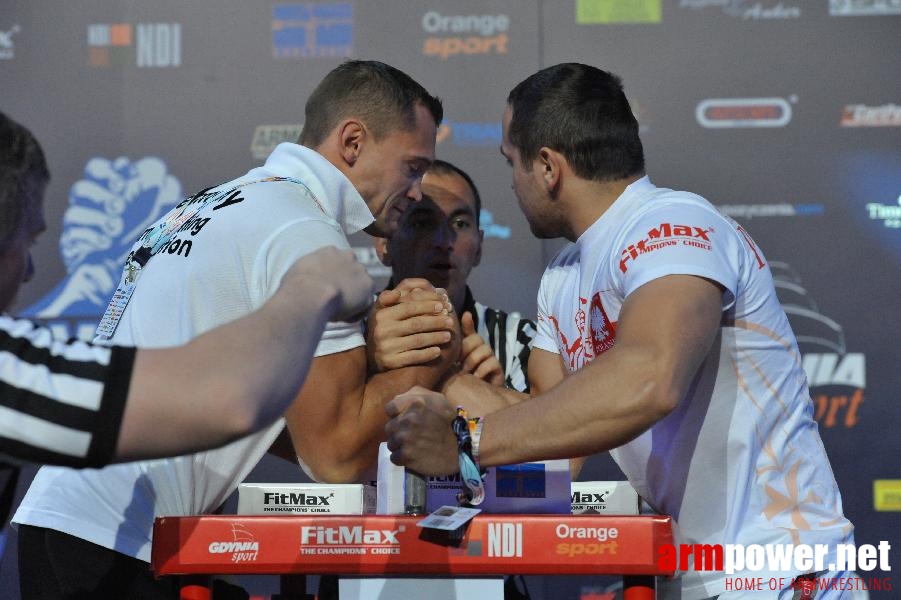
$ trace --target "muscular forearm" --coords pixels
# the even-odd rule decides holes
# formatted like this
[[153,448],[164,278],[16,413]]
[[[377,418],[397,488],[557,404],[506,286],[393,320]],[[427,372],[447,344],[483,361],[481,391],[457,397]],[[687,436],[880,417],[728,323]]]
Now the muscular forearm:
[[[483,465],[488,466],[524,462],[532,460],[575,457],[605,451],[631,441],[668,413],[675,405],[648,367],[650,363],[637,357],[616,357],[611,350],[605,360],[591,363],[547,392],[533,397],[529,402],[520,403],[484,417],[480,456]],[[608,382],[602,388],[594,384],[601,381]],[[634,364],[625,374],[629,361]],[[504,425],[492,427],[493,422]]]
[[465,407],[470,415],[477,416],[488,414],[529,399],[529,395],[507,388],[494,385],[480,378],[468,373],[457,373],[448,379],[446,383],[440,391],[445,395],[452,404]]
[[297,455],[301,458],[311,477],[318,481],[333,483],[355,482],[375,462],[379,443],[385,439],[384,428],[387,417],[383,406],[396,395],[405,391],[415,384],[433,387],[442,375],[446,367],[438,364],[397,369],[365,378],[365,352],[362,347],[341,354],[321,357],[315,360],[307,382],[300,395],[287,412],[288,425]]

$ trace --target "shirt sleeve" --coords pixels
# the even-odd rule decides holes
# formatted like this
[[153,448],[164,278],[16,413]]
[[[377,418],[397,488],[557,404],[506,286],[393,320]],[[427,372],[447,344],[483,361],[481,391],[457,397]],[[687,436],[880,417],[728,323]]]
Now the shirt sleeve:
[[553,323],[549,308],[552,304],[548,296],[548,291],[552,286],[551,279],[555,277],[554,265],[547,268],[542,276],[537,297],[537,307],[536,332],[532,341],[532,348],[538,348],[556,354],[561,354],[557,341],[556,325]]
[[3,316],[0,320],[0,452],[8,456],[26,461],[76,467],[100,467],[110,462],[114,455],[128,393],[135,353],[133,348],[106,348],[79,341],[57,339],[49,329],[24,320],[13,319]]
[[692,275],[705,278],[720,284],[725,290],[723,297],[723,310],[733,305],[737,287],[742,253],[734,227],[728,220],[714,210],[703,206],[678,204],[653,209],[644,213],[630,225],[621,238],[622,242],[615,255],[619,262],[615,267],[622,283],[622,294],[627,296],[646,283],[666,275]]
[[[312,219],[298,219],[285,224],[270,236],[261,247],[254,265],[260,289],[265,291],[265,298],[260,298],[260,304],[275,293],[285,273],[298,259],[309,254],[322,247],[331,246],[341,249],[349,249],[350,245],[337,223],[326,220]],[[361,322],[328,322],[315,352],[314,356],[329,355],[365,345],[365,340]]]

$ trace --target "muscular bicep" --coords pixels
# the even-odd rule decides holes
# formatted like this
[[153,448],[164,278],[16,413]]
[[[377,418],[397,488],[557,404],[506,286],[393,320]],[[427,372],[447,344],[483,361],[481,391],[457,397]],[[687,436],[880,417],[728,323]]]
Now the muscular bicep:
[[556,385],[566,377],[567,372],[559,354],[533,347],[529,359],[528,372],[531,394],[536,395],[548,390]]
[[669,275],[644,284],[625,299],[620,313],[614,350],[620,358],[624,375],[637,375],[638,371],[645,370],[653,374],[658,389],[668,396],[670,403],[677,402],[687,390],[693,377],[708,354],[719,330],[722,312],[723,288],[712,280],[690,275]]

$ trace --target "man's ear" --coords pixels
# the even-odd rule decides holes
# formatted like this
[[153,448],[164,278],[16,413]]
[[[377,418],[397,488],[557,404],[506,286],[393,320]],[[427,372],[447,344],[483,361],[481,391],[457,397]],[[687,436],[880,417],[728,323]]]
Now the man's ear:
[[349,166],[353,166],[359,158],[368,135],[368,131],[363,123],[357,119],[352,118],[344,121],[338,126],[338,130],[341,147],[341,154],[343,159]]
[[377,256],[384,266],[391,267],[391,258],[388,251],[388,239],[383,237],[377,237],[374,241],[374,246]]
[[546,147],[541,147],[536,158],[534,167],[539,169],[539,175],[545,184],[547,191],[553,195],[558,188],[561,182],[563,174],[563,168],[565,164],[565,158],[558,152]]

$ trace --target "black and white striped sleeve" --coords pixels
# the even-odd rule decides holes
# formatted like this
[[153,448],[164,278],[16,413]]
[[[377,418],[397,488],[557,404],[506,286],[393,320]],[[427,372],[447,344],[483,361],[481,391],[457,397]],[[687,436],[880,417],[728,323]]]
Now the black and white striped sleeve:
[[504,369],[506,386],[527,394],[530,389],[528,378],[528,364],[532,343],[536,333],[536,327],[532,321],[521,316],[518,312],[508,313],[475,303],[475,307],[478,314],[479,332],[488,343]]
[[26,461],[77,467],[97,467],[105,465],[113,458],[124,412],[135,354],[134,348],[106,348],[79,341],[65,341],[55,338],[51,330],[22,319],[14,319],[2,314],[0,318],[0,454]]

